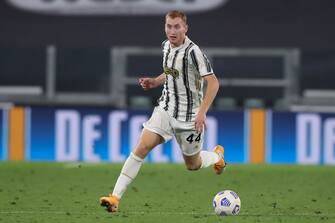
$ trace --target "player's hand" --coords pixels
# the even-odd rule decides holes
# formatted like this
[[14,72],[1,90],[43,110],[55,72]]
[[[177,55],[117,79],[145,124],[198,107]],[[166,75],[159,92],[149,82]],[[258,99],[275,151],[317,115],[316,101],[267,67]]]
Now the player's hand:
[[198,134],[202,133],[203,129],[205,125],[206,115],[202,113],[198,113],[198,114],[195,120],[195,127],[196,131]]
[[139,78],[139,83],[144,90],[149,90],[149,89],[157,87],[157,84],[155,79],[153,78]]

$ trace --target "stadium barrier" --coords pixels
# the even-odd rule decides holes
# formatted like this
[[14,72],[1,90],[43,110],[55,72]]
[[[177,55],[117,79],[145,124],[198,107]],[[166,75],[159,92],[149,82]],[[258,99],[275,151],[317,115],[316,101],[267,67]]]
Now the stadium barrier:
[[[0,160],[54,161],[110,162],[115,163],[123,162],[137,142],[142,128],[142,123],[150,117],[151,111],[135,110],[115,110],[103,107],[43,107],[39,106],[27,107],[0,108]],[[226,149],[226,159],[231,163],[259,163],[282,164],[316,164],[335,165],[335,113],[313,113],[287,112],[257,109],[250,109],[242,111],[212,111],[208,113],[204,147],[210,150],[217,144],[223,144]],[[145,161],[154,163],[161,162],[182,162],[182,157],[177,142],[173,140],[154,149]]]

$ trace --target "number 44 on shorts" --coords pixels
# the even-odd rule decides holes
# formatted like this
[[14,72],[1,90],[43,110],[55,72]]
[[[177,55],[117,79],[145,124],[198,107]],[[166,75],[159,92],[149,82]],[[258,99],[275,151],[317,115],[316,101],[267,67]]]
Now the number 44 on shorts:
[[192,143],[195,141],[196,142],[199,142],[201,139],[201,132],[200,134],[196,136],[195,140],[194,139],[195,135],[193,133],[187,137],[186,140],[187,141],[191,144]]

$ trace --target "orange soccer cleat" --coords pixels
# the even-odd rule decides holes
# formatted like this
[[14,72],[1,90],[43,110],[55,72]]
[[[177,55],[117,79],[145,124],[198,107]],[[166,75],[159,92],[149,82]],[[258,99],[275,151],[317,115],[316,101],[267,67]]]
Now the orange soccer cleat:
[[109,212],[117,212],[120,199],[115,196],[114,196],[110,194],[108,196],[102,197],[100,199],[100,205],[107,208],[105,209]]
[[227,165],[227,164],[224,159],[224,149],[221,145],[217,145],[214,149],[214,152],[218,154],[221,157],[219,161],[213,165],[213,168],[216,174],[221,174],[224,170]]

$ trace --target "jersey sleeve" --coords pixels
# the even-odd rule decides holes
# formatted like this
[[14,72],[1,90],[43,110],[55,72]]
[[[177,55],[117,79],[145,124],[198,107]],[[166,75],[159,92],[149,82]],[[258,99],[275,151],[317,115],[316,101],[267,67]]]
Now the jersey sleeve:
[[166,44],[168,40],[167,39],[165,40],[161,43],[161,49],[163,54],[162,63],[163,68],[164,70],[164,66],[166,58],[165,59],[166,51],[165,53]]
[[211,65],[206,55],[201,51],[199,47],[195,46],[190,52],[190,56],[191,62],[202,77],[203,76],[209,75],[214,73]]
[[166,42],[167,44],[168,39],[164,40],[161,44],[161,48],[164,49]]

